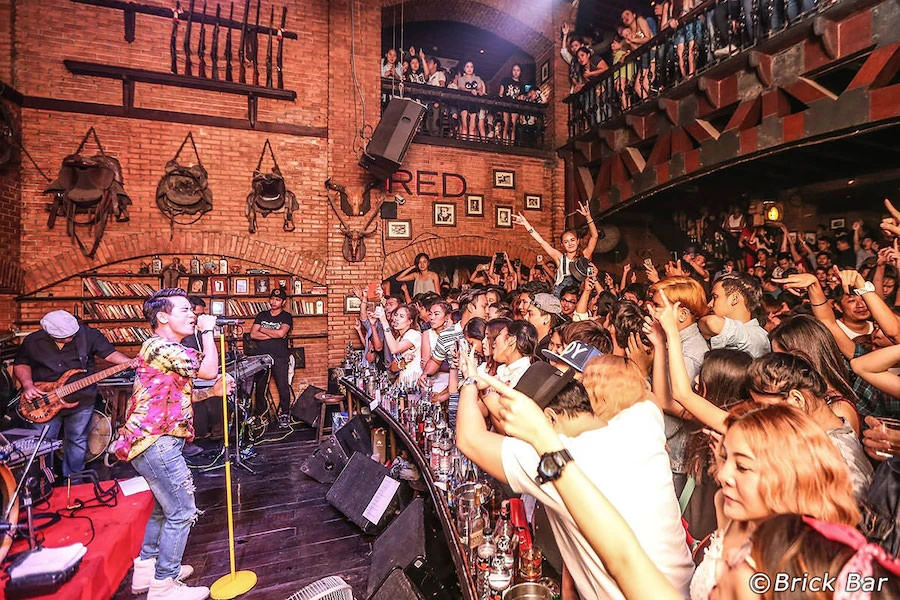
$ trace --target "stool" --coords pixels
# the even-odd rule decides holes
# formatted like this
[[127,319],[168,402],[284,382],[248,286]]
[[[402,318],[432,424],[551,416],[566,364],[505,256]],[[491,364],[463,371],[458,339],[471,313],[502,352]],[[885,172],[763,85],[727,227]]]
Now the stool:
[[327,411],[329,406],[335,406],[342,412],[347,412],[347,408],[344,396],[340,395],[332,394],[325,392],[321,392],[315,395],[316,400],[320,402],[320,411],[317,426],[317,436],[316,438],[317,444],[322,442],[325,437],[332,434],[332,428],[330,424],[326,426]]

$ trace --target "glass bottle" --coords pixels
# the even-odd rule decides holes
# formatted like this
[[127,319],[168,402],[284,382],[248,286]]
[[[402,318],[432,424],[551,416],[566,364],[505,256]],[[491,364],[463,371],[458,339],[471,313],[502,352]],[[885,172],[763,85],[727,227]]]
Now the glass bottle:
[[490,592],[489,598],[492,600],[501,600],[504,593],[512,583],[512,568],[507,565],[503,556],[499,554],[499,546],[498,553],[494,555],[491,561],[491,567],[489,572],[488,581]]
[[162,263],[161,259],[158,255],[154,255],[151,261],[150,270],[152,274],[158,274],[162,272]]
[[201,272],[201,264],[199,259],[196,255],[191,258],[190,265],[190,273],[193,275],[199,275]]
[[516,553],[518,542],[518,535],[515,528],[510,519],[510,508],[508,500],[504,500],[501,506],[500,514],[497,521],[493,534],[493,538],[495,542],[497,555],[503,557],[506,567],[511,571],[514,567],[516,563]]

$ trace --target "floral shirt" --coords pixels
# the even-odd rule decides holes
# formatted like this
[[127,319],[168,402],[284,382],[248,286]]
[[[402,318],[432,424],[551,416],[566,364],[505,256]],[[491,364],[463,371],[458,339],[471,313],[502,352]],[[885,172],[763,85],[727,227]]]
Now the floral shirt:
[[130,461],[147,449],[163,435],[186,438],[189,442],[194,437],[192,403],[193,379],[199,366],[199,353],[178,343],[155,336],[145,341],[139,354],[133,393],[128,403],[125,424],[120,430],[120,436],[115,445],[116,457]]

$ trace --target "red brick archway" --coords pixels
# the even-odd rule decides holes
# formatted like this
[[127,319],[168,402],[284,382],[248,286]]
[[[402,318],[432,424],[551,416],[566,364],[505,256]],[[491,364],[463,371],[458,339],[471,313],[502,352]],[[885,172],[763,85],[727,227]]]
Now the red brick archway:
[[402,249],[387,254],[383,270],[383,277],[392,275],[412,265],[416,255],[423,252],[433,258],[464,255],[475,256],[490,256],[499,251],[504,251],[508,253],[511,260],[518,258],[529,265],[538,249],[534,247],[522,244],[514,245],[504,244],[494,239],[481,236],[468,235],[443,238],[434,238],[416,242]]
[[30,293],[55,284],[78,273],[127,260],[159,254],[200,255],[224,256],[263,265],[282,272],[294,274],[317,283],[324,283],[326,265],[325,256],[301,255],[286,247],[257,240],[248,236],[211,232],[193,232],[188,236],[176,234],[175,239],[169,239],[168,232],[144,232],[129,234],[115,234],[106,236],[94,259],[85,258],[75,247],[68,247],[29,270],[25,276],[23,293]]
[[[465,23],[492,33],[517,46],[535,59],[550,53],[554,43],[539,32],[507,13],[485,4],[471,0],[424,0],[412,3],[407,2],[403,7],[403,17],[405,22],[427,21],[455,21]],[[401,4],[401,0],[384,0],[383,5],[383,19],[388,20],[394,6]]]

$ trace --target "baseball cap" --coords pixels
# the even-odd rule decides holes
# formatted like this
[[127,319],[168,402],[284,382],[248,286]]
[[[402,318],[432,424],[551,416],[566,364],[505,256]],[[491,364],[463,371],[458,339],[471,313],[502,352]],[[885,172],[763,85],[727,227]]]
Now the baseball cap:
[[276,297],[284,300],[287,299],[287,295],[285,290],[282,288],[276,288],[271,291],[270,297]]
[[593,346],[577,340],[569,343],[565,348],[562,353],[558,354],[546,349],[542,350],[543,355],[550,360],[554,361],[563,362],[579,372],[583,372],[588,361],[592,358],[603,354]]
[[523,374],[516,385],[515,389],[532,398],[541,409],[545,408],[567,384],[574,379],[574,371],[570,369],[564,373],[548,363],[539,361],[532,364]]
[[532,302],[532,305],[546,313],[557,315],[561,315],[562,311],[561,305],[559,299],[551,294],[545,293],[536,293]]
[[80,327],[76,318],[70,313],[64,310],[56,310],[48,313],[41,319],[40,323],[43,330],[52,337],[58,339],[64,339],[75,335]]

